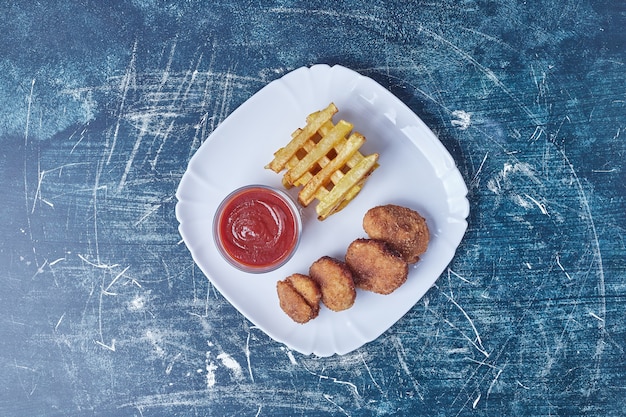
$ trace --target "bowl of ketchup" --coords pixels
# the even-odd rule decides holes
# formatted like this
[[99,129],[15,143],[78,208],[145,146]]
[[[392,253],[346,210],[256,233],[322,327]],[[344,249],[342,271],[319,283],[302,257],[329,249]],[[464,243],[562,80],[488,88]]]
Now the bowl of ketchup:
[[225,260],[238,269],[252,273],[262,273],[274,270],[286,263],[295,252],[300,240],[302,224],[298,206],[287,194],[277,189],[263,185],[248,185],[231,192],[219,205],[213,223],[213,233],[218,250]]

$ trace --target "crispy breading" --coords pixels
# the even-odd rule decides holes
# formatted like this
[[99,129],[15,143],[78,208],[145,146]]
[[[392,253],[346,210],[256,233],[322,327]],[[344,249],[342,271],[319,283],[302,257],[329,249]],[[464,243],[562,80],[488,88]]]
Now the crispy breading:
[[308,276],[303,274],[295,273],[287,278],[294,288],[307,302],[311,306],[319,308],[319,306],[321,299],[321,291],[319,286],[312,278]]
[[397,251],[393,249],[384,241],[360,238],[352,242],[349,246],[346,253],[346,263],[353,273],[355,285],[359,288],[381,294],[390,294],[402,285],[407,280],[408,274],[408,265]]
[[330,310],[337,311],[341,311],[349,308],[354,304],[356,297],[356,291],[351,271],[344,262],[328,256],[324,256],[313,263],[310,268],[309,273],[310,277],[317,282],[321,290],[321,297],[322,301]]
[[318,316],[320,307],[319,304],[321,297],[321,293],[317,283],[307,276],[302,274],[294,274],[281,281],[278,281],[276,286],[281,309],[294,321],[302,324],[307,322]]
[[371,239],[376,239],[385,241],[394,249],[399,252],[407,263],[411,264],[417,262],[420,256],[426,251],[430,237],[429,231],[425,219],[417,212],[406,207],[390,204],[379,206],[369,209],[363,219],[363,227],[365,231]]

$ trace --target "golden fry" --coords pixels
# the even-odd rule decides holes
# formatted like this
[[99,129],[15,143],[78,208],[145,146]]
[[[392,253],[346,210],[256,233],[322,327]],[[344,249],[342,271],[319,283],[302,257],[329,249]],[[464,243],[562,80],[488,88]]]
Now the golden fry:
[[366,157],[347,173],[319,203],[316,207],[316,211],[320,220],[327,218],[330,214],[334,213],[353,187],[359,183],[371,173],[377,162],[378,154],[373,154]]
[[340,141],[351,131],[353,125],[345,121],[341,120],[317,144],[299,163],[288,171],[285,175],[286,180],[292,184],[305,173],[310,171],[314,165],[330,151]]
[[323,220],[345,207],[360,191],[366,179],[378,166],[378,153],[365,157],[358,151],[365,141],[365,137],[357,132],[350,133],[353,127],[351,123],[341,120],[335,125],[332,121],[332,117],[339,109],[331,102],[328,107],[307,116],[307,125],[294,131],[290,142],[274,154],[274,159],[265,167],[277,173],[286,170],[281,182],[285,188],[302,187],[298,196],[299,203],[306,207],[316,198],[319,202],[316,208],[319,220]]
[[312,137],[323,124],[331,119],[332,117],[338,110],[332,102],[326,109],[312,114],[307,119],[308,122],[304,129],[299,130],[298,134],[284,147],[278,150],[275,154],[275,158],[266,167],[277,173],[284,169],[285,165],[291,158],[302,146],[306,141]]
[[332,177],[335,172],[340,170],[365,141],[364,137],[358,133],[353,133],[345,144],[339,147],[339,151],[336,157],[322,168],[318,173],[309,180],[300,192],[298,197],[300,202],[303,206],[308,206],[315,197],[317,191],[326,184],[330,182]]

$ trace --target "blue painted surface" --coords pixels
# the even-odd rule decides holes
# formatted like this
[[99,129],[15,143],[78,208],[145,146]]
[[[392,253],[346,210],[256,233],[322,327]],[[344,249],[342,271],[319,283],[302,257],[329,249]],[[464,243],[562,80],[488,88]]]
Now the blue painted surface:
[[[622,1],[441,1],[432,3],[395,1],[287,2],[160,2],[139,0],[130,2],[13,2],[1,6],[0,45],[0,415],[13,416],[303,415],[546,416],[620,416],[626,414],[626,242],[626,179],[624,173],[626,122],[626,9]],[[177,231],[174,193],[189,159],[209,133],[238,106],[267,83],[296,68],[316,63],[342,64],[376,80],[403,100],[432,128],[455,159],[467,183],[472,208],[468,232],[450,266],[424,298],[381,338],[348,355],[323,359],[303,356],[271,340],[242,317],[210,284],[194,264]]]

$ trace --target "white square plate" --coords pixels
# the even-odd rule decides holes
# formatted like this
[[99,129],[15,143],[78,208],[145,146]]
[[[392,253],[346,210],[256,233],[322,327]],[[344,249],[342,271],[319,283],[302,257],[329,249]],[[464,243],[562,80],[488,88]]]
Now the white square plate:
[[[180,233],[197,265],[225,298],[253,323],[274,339],[301,353],[322,356],[348,353],[377,338],[405,314],[429,289],[450,262],[466,230],[469,211],[466,186],[451,156],[427,126],[400,100],[373,80],[341,66],[316,65],[297,69],[268,84],[237,109],[219,125],[193,156],[177,190],[176,214]],[[323,221],[317,221],[313,203],[303,210],[303,235],[296,254],[281,268],[265,274],[250,274],[235,269],[219,255],[212,234],[212,221],[218,205],[233,189],[250,184],[264,184],[280,188],[282,175],[263,168],[273,157],[273,153],[288,142],[292,131],[305,125],[308,114],[326,107],[332,101],[340,109],[334,120],[345,119],[368,139],[361,149],[363,155],[379,152],[379,167],[369,178],[360,194],[344,209]],[[342,312],[333,312],[322,306],[319,316],[306,324],[296,324],[280,309],[275,283],[293,273],[308,273],[309,266],[320,257],[326,255],[342,259],[348,246],[354,239],[366,236],[362,228],[362,219],[368,208],[390,203],[406,206],[418,211],[425,217],[431,233],[429,248],[418,263],[410,267],[408,281],[389,296],[358,290],[354,306]],[[298,188],[288,191],[296,199]]]

